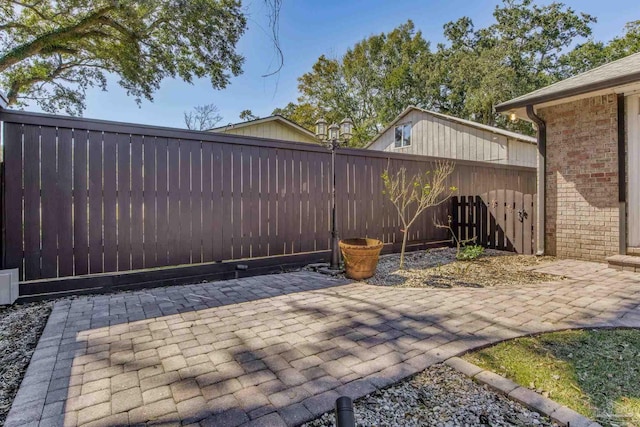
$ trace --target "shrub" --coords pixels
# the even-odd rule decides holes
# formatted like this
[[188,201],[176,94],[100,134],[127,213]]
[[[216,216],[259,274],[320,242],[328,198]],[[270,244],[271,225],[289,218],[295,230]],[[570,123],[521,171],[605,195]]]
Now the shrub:
[[481,256],[484,251],[484,247],[479,245],[465,245],[456,255],[457,260],[468,261],[473,260]]

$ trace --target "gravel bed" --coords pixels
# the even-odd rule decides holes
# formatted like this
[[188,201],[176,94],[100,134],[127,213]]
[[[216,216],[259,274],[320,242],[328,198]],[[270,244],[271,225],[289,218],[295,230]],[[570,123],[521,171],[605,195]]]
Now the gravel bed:
[[36,346],[39,338],[45,326],[53,305],[51,302],[9,306],[0,306],[0,425],[3,425],[17,391]]
[[[354,404],[354,409],[357,426],[401,426],[405,427],[422,426],[558,426],[547,418],[475,382],[466,376],[443,364],[437,364],[410,379],[357,400]],[[302,426],[307,427],[325,427],[334,426],[335,420],[334,412],[330,412]]]
[[452,248],[440,248],[424,251],[419,251],[406,254],[405,259],[405,270],[399,270],[399,254],[381,256],[374,276],[365,281],[369,284],[383,286],[410,287],[448,288],[457,287],[472,287],[476,288],[504,286],[518,286],[562,279],[559,276],[531,271],[535,267],[555,261],[554,257],[547,256],[539,257],[532,255],[515,255],[509,252],[487,249],[482,256],[475,260],[469,261],[457,261],[456,256],[456,250]]

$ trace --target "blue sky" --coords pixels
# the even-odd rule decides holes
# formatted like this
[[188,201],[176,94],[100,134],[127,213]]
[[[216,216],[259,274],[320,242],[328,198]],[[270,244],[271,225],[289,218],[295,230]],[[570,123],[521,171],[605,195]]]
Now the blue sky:
[[[191,85],[178,80],[166,80],[155,94],[153,102],[144,100],[140,106],[118,86],[115,79],[110,79],[107,93],[94,88],[88,92],[85,117],[177,127],[184,127],[183,112],[197,105],[212,103],[217,105],[223,118],[221,125],[239,121],[239,112],[247,108],[260,117],[269,116],[274,109],[297,99],[297,78],[309,70],[321,54],[338,57],[357,42],[371,35],[389,31],[411,18],[432,46],[442,41],[442,27],[446,23],[464,16],[471,17],[477,29],[492,23],[492,13],[499,0],[393,0],[323,0],[283,0],[279,34],[284,57],[284,66],[278,75],[263,78],[277,62],[268,33],[267,8],[262,0],[244,0],[243,5],[248,15],[248,29],[238,46],[238,50],[245,58],[242,75],[232,78],[230,85],[224,90],[214,90],[206,79],[195,82]],[[608,40],[621,33],[625,22],[640,19],[640,4],[635,0],[567,0],[563,2],[576,10],[594,15],[599,19],[593,27],[595,40]],[[35,107],[27,109],[38,111]]]

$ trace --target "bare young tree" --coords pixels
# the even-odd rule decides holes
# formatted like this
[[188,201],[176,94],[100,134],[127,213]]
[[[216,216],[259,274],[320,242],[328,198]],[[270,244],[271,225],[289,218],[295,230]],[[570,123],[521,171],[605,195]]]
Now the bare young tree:
[[219,113],[218,107],[213,104],[208,104],[206,105],[196,106],[191,112],[184,112],[184,122],[188,130],[198,130],[202,131],[212,129],[222,120],[222,116]]
[[400,269],[404,268],[404,257],[409,229],[416,220],[427,208],[439,205],[446,201],[456,191],[456,187],[447,187],[446,180],[453,171],[455,167],[454,163],[445,161],[438,161],[434,171],[428,171],[407,178],[407,171],[404,166],[394,174],[389,173],[389,164],[382,175],[385,193],[395,207],[402,223],[403,239],[400,258]]

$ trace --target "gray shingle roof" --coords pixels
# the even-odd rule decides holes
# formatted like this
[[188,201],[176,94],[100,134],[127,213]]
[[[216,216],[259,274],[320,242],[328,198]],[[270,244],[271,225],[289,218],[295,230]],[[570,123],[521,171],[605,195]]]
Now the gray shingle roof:
[[501,113],[510,109],[523,107],[527,105],[533,105],[591,92],[640,81],[640,53],[636,53],[609,63],[540,89],[497,105],[495,110]]

